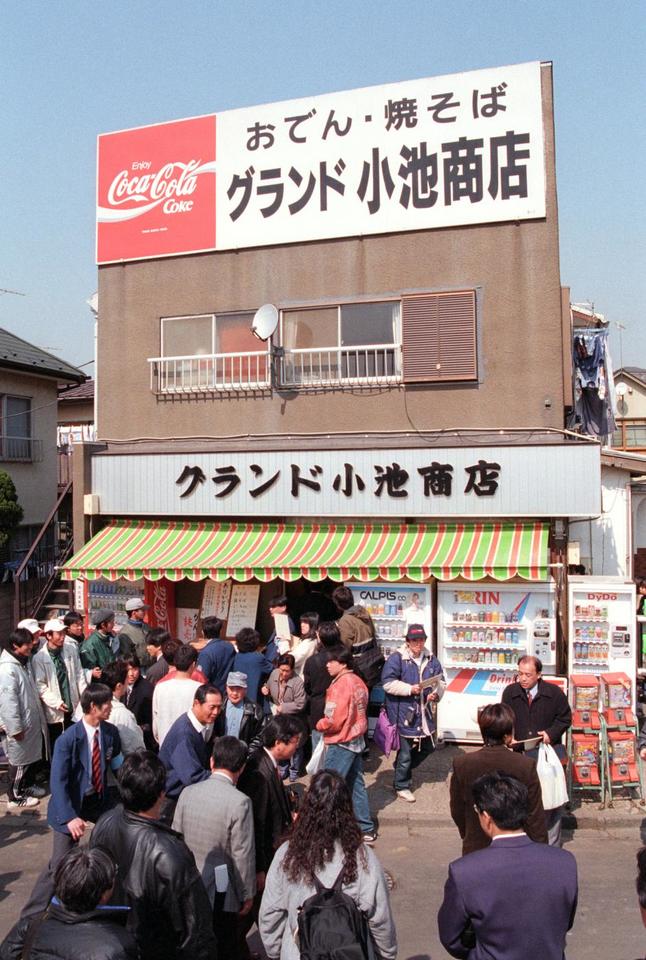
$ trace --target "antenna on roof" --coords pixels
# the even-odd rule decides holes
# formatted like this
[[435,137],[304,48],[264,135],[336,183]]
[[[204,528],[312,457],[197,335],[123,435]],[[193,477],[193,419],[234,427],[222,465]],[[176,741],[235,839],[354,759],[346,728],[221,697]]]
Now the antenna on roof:
[[25,297],[26,295],[25,293],[9,289],[4,288],[0,288],[0,295],[5,294],[11,294]]

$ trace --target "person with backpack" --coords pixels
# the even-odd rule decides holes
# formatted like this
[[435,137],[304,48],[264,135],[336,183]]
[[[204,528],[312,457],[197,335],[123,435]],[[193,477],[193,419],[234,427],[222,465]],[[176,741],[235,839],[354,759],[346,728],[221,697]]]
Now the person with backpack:
[[305,795],[289,839],[279,847],[267,874],[258,922],[261,939],[270,960],[321,960],[338,955],[364,960],[377,956],[384,960],[395,960],[397,953],[396,931],[391,911],[387,881],[376,854],[363,841],[362,833],[353,813],[350,792],[343,778],[334,771],[321,771],[315,774]]

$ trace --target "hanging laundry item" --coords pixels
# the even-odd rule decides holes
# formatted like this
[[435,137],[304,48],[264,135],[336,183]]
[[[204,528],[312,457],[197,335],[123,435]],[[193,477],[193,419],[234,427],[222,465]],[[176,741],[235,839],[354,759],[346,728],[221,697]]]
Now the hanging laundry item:
[[613,375],[608,345],[608,329],[585,329],[574,329],[573,350],[574,374],[574,414],[569,421],[569,426],[581,432],[595,437],[606,443],[615,430],[615,404]]

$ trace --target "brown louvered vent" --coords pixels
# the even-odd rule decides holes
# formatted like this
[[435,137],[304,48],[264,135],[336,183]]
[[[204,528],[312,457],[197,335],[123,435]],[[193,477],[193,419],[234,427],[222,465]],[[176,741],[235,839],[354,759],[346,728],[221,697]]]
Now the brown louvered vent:
[[476,319],[476,299],[475,290],[405,296],[402,299],[402,336],[403,382],[437,382],[477,380]]

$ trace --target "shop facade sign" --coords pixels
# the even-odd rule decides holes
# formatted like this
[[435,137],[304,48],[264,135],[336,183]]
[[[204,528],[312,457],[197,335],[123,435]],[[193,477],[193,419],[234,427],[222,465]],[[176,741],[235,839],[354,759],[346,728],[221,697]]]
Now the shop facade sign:
[[315,96],[101,135],[98,140],[97,263],[323,239],[545,217],[544,153],[540,63],[535,62]]
[[600,448],[594,444],[572,444],[558,446],[394,449],[349,451],[274,451],[214,454],[209,453],[96,456],[92,462],[92,492],[98,494],[100,513],[115,516],[209,516],[226,518],[238,516],[297,517],[368,516],[446,518],[552,517],[597,516],[600,512]]

